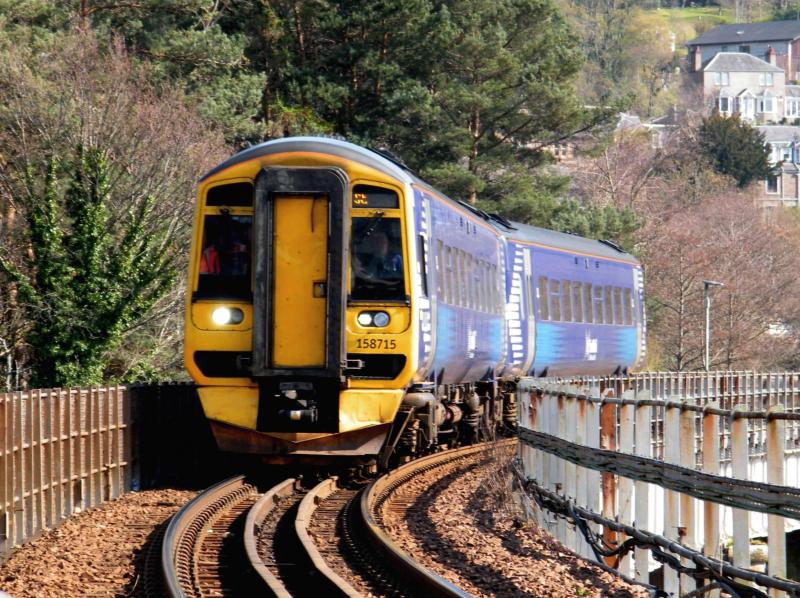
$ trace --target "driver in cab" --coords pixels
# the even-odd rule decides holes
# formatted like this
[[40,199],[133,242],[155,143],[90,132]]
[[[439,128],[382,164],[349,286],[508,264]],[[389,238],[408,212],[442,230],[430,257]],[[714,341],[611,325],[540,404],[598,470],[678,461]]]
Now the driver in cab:
[[357,277],[374,282],[389,284],[402,279],[403,271],[402,255],[391,250],[388,236],[383,231],[377,231],[369,237],[362,250],[354,259],[354,270]]

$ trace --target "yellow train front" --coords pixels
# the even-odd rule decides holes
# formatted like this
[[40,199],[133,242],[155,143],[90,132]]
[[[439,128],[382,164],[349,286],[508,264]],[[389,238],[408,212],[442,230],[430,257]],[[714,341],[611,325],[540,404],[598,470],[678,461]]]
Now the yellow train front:
[[185,365],[198,385],[202,406],[220,450],[261,455],[274,462],[302,459],[316,461],[339,457],[373,459],[383,444],[416,367],[417,330],[411,323],[415,307],[408,265],[416,263],[415,245],[408,242],[407,225],[411,218],[409,177],[400,166],[369,150],[331,139],[293,138],[266,143],[237,154],[207,174],[199,186],[186,310]]

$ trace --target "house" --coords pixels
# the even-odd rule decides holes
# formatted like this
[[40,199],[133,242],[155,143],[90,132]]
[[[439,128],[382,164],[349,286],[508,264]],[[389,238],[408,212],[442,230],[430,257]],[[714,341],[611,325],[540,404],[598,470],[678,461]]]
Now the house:
[[[691,75],[696,86],[700,89],[704,103],[709,112],[715,108],[722,114],[730,115],[737,113],[745,120],[758,123],[779,122],[785,118],[787,89],[784,71],[774,64],[742,52],[719,52],[704,64],[700,63],[700,51],[694,50]],[[793,109],[800,108],[792,104]]]
[[759,181],[754,197],[760,206],[769,209],[779,206],[800,207],[800,169],[797,164],[800,160],[800,126],[757,126],[756,129],[763,133],[765,143],[771,148],[770,161],[775,167],[774,173],[764,181]]
[[700,64],[706,64],[717,54],[727,52],[745,53],[771,62],[767,54],[774,53],[774,63],[784,70],[786,81],[800,81],[800,20],[752,23],[721,25],[704,33],[698,37],[686,43],[690,57],[699,54]]

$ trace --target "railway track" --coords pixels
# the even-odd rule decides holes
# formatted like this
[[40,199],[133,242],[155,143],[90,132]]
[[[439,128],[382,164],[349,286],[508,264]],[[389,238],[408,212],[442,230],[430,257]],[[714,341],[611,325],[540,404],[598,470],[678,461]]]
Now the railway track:
[[382,511],[405,499],[398,489],[416,476],[469,459],[510,440],[471,446],[435,454],[409,463],[367,484],[345,483],[333,476],[311,487],[294,478],[288,478],[262,494],[241,475],[222,482],[202,493],[176,514],[166,530],[161,555],[166,594],[176,598],[191,598],[197,596],[276,596],[282,598],[297,596],[469,596],[465,592],[419,564],[394,543],[382,526]]

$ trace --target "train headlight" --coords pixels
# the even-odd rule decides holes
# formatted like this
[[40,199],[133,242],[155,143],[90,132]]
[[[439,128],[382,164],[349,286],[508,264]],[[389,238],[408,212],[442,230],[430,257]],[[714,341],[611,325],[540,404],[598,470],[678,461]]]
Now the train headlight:
[[388,325],[390,321],[390,317],[388,313],[380,311],[374,313],[372,319],[373,325],[376,327],[384,327]]
[[357,319],[358,324],[363,327],[380,327],[378,328],[386,327],[390,321],[390,317],[388,313],[381,311],[365,311],[358,314]]
[[241,323],[244,317],[243,311],[237,308],[219,307],[212,312],[212,321],[217,325],[235,325]]

